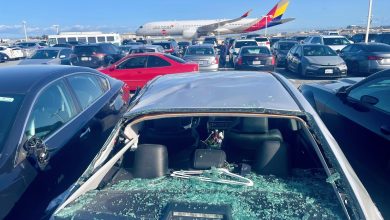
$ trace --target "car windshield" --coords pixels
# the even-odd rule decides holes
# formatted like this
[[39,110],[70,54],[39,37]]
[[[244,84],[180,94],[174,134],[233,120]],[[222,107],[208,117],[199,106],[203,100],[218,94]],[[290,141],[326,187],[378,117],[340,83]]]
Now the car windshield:
[[240,48],[244,46],[257,46],[257,42],[255,41],[238,41],[237,43],[236,41],[235,48]]
[[171,49],[171,44],[169,43],[153,43],[153,45],[159,45],[163,47],[165,49]]
[[23,96],[21,95],[16,95],[0,94],[0,110],[1,114],[0,127],[0,153],[5,143],[5,140],[12,126],[17,113],[20,107]]
[[215,55],[214,49],[210,47],[191,47],[187,49],[186,54],[187,55],[195,55],[206,56]]
[[259,37],[254,39],[258,42],[266,42],[269,40],[267,38],[263,38]]
[[326,46],[322,46],[316,45],[314,46],[304,46],[303,48],[303,52],[304,56],[337,56],[336,52],[335,52],[330,48]]
[[164,54],[165,57],[169,57],[168,58],[173,60],[179,63],[186,63],[186,61],[178,57],[174,56],[170,54]]
[[60,51],[54,50],[37,50],[35,54],[30,58],[33,59],[53,59],[57,58],[58,52]]
[[379,44],[377,45],[368,45],[363,47],[364,51],[371,52],[389,52],[390,54],[390,45]]
[[327,45],[349,45],[350,43],[346,38],[342,37],[337,37],[339,38],[324,38],[323,41],[324,39],[324,44]]
[[77,54],[87,54],[100,53],[102,51],[101,48],[102,47],[96,46],[76,46],[74,49],[74,53]]
[[268,55],[270,54],[270,50],[269,52],[268,48],[264,47],[245,47],[241,49],[241,55],[245,55],[260,54],[264,54]]
[[282,50],[288,51],[289,50],[294,46],[296,45],[296,43],[288,42],[279,42],[279,49]]

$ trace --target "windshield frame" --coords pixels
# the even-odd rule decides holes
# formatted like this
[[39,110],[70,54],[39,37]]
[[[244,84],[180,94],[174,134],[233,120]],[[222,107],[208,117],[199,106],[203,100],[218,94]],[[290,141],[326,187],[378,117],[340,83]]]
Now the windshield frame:
[[[2,128],[4,124],[4,126],[3,139],[0,134],[0,151],[1,153],[4,149],[5,144],[7,140],[8,136],[14,125],[17,114],[18,115],[23,103],[24,99],[25,96],[21,94],[10,94],[4,93],[6,94],[1,93],[3,94],[0,94],[0,104],[5,103],[16,103],[13,107],[6,109],[5,110],[6,114],[2,114],[2,116],[8,116],[3,118],[4,119],[0,121],[0,133]],[[0,105],[0,111],[1,109],[1,105]]]

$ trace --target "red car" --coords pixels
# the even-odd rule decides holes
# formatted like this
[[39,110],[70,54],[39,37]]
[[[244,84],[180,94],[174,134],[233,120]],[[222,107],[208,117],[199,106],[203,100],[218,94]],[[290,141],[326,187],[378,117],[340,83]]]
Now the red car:
[[109,67],[100,69],[98,70],[112,77],[123,81],[129,86],[131,91],[135,90],[139,87],[141,88],[150,80],[159,75],[160,75],[189,72],[198,72],[199,68],[198,64],[194,63],[189,63],[185,61],[180,58],[167,54],[159,53],[144,53],[140,54],[131,54],[123,58]]

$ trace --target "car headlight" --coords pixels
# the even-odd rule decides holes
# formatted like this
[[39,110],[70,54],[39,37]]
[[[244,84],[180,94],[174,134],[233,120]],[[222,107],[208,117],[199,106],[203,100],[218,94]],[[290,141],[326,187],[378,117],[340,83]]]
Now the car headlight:
[[345,63],[341,63],[336,66],[340,69],[347,69],[347,67]]

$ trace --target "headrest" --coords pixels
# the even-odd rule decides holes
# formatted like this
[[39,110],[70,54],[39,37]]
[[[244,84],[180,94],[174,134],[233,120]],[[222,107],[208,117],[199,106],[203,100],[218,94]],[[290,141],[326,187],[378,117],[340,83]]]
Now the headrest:
[[134,177],[139,178],[150,178],[148,179],[162,177],[168,173],[168,154],[166,146],[162,145],[152,144],[142,144],[138,146],[135,152],[134,163]]
[[254,118],[251,117],[247,118],[242,118],[241,121],[240,125],[240,129],[242,132],[251,133],[267,133],[268,131],[268,118],[262,117],[264,118],[252,117]]

